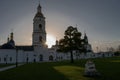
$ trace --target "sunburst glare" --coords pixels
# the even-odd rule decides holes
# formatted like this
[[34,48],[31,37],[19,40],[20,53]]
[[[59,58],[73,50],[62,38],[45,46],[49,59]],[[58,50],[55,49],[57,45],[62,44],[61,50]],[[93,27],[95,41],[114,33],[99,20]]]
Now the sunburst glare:
[[47,40],[46,44],[48,45],[48,49],[49,48],[53,47],[51,46],[56,44],[55,43],[56,40],[54,36],[47,34]]

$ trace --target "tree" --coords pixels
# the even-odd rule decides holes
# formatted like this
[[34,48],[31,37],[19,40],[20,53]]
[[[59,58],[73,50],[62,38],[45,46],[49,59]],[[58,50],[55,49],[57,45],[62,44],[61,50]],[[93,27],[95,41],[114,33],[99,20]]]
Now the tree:
[[115,56],[120,56],[120,44],[117,49],[114,53]]
[[120,52],[120,44],[118,47],[118,51]]
[[62,39],[60,39],[59,44],[59,50],[57,51],[64,52],[70,52],[70,57],[71,55],[70,60],[71,58],[71,63],[73,63],[74,62],[73,57],[73,50],[80,50],[81,48],[81,34],[82,33],[78,32],[77,28],[75,28],[71,26],[70,25],[64,33],[64,38]]

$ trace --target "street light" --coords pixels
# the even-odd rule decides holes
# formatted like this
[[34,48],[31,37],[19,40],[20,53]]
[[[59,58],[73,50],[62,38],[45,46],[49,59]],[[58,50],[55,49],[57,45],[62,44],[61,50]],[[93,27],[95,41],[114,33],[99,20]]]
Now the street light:
[[7,59],[8,55],[6,55],[6,65],[7,63]]
[[18,65],[18,49],[16,49],[16,68]]

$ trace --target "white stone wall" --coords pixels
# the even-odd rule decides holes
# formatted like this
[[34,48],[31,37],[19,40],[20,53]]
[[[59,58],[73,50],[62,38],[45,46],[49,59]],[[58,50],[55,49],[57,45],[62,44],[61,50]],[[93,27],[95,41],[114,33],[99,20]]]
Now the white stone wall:
[[[24,57],[25,59],[25,55],[23,50],[18,50],[17,55],[18,55],[17,60],[18,63],[24,63],[25,62]],[[15,52],[14,54],[16,54]]]
[[[16,61],[16,53],[15,55],[16,51],[17,50],[9,49],[11,50],[7,49],[0,49],[0,63],[15,63]],[[11,58],[11,59],[10,60],[10,58]]]
[[[38,50],[36,51],[26,51],[20,50],[16,51],[15,49],[0,49],[0,61],[1,65],[3,62],[4,64],[9,63],[16,63],[16,59],[18,63],[22,63],[33,62],[42,62],[55,61],[70,60],[70,53],[63,53],[57,52],[53,49],[49,49],[49,50],[46,48],[42,48],[44,47],[40,48],[40,47],[36,49]],[[114,53],[110,52],[106,52],[96,53],[89,52],[85,54],[83,53],[76,53],[74,50],[73,52],[73,56],[74,60],[78,59],[82,59],[95,58],[111,57],[114,56]],[[54,59],[50,60],[50,56],[54,57],[52,58]],[[39,59],[41,59],[40,56],[41,54],[42,56],[42,60]],[[17,60],[16,58],[17,56]],[[27,59],[28,57],[28,61]]]
[[33,51],[24,51],[24,61],[25,63],[30,62],[34,62],[34,58],[35,60],[37,55],[36,54],[35,55]]

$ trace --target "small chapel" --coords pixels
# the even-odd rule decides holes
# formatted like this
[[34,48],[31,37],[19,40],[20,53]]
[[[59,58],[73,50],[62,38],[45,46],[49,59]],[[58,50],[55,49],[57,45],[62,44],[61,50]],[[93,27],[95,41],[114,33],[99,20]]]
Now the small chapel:
[[[66,53],[61,53],[59,52],[58,54],[57,50],[58,46],[58,41],[56,41],[56,44],[51,47],[53,48],[48,48],[46,44],[45,45],[46,41],[46,23],[44,14],[42,12],[42,8],[40,4],[39,4],[37,8],[37,11],[34,17],[33,22],[33,32],[31,36],[32,36],[32,45],[30,46],[16,46],[15,44],[14,37],[14,33],[12,32],[10,33],[10,37],[8,37],[7,42],[0,46],[0,63],[17,63],[15,62],[20,63],[36,62],[40,62],[57,61],[66,60],[70,59],[70,54],[68,53],[64,54]],[[78,59],[88,57],[93,54],[91,46],[88,42],[88,38],[86,34],[85,34],[83,39],[85,42],[87,50],[88,50],[90,51],[86,54],[89,56],[87,56],[83,54],[80,55],[77,51],[74,51],[74,59]]]

